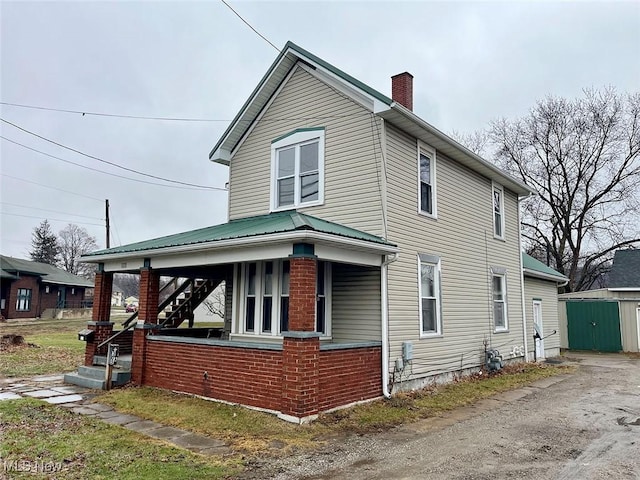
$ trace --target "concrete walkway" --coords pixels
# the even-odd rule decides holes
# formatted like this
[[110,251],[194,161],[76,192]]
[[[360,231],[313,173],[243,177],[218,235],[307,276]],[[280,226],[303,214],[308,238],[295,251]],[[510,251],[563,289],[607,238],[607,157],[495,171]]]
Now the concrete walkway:
[[231,452],[228,446],[222,441],[177,428],[146,420],[136,416],[119,413],[110,406],[98,403],[93,403],[93,399],[97,395],[96,391],[77,386],[63,385],[63,375],[48,375],[19,379],[0,379],[0,401],[24,398],[35,398],[60,407],[66,408],[76,414],[90,416],[108,423],[120,426],[139,433],[203,455],[220,455]]

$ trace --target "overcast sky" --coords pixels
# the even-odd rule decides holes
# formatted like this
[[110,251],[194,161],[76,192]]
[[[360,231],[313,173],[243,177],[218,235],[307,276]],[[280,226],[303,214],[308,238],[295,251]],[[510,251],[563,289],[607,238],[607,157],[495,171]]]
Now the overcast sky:
[[[228,177],[227,168],[208,161],[208,153],[278,54],[276,50],[247,27],[222,2],[41,2],[1,2],[0,101],[52,108],[134,116],[200,118],[216,121],[161,121],[63,113],[0,105],[1,117],[21,127],[95,157],[150,174],[189,183],[223,188]],[[280,50],[288,39],[389,96],[391,75],[409,70],[414,76],[414,112],[445,132],[468,132],[485,127],[492,118],[523,116],[536,100],[550,94],[577,98],[585,87],[615,86],[620,92],[640,89],[640,2],[366,2],[228,2]],[[81,168],[0,139],[0,253],[27,259],[33,228],[46,218],[57,232],[70,222],[84,226],[105,247],[104,198],[111,200],[112,246],[225,222],[227,218],[227,193],[219,190],[183,189],[107,165],[51,144],[2,122],[1,136],[72,162],[126,177],[119,178]],[[159,183],[153,186],[128,179]]]

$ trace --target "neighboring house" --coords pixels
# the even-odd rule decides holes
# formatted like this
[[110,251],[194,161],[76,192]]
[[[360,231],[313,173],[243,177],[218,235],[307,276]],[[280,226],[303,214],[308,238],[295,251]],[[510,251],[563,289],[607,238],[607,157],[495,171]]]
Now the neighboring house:
[[52,265],[0,255],[0,308],[2,316],[7,319],[43,317],[54,317],[59,309],[79,309],[87,307],[84,298],[86,289],[92,289],[93,283],[86,279],[69,273]]
[[526,316],[528,324],[529,338],[533,340],[529,345],[529,351],[533,353],[533,357],[538,360],[558,356],[560,353],[561,339],[558,315],[558,287],[564,285],[568,282],[568,278],[527,254],[523,253],[524,285]]
[[137,307],[139,306],[139,301],[138,297],[132,296],[128,296],[130,297],[125,298],[124,302],[126,306],[132,306],[130,305]]
[[[484,366],[487,349],[498,349],[505,360],[523,360],[533,340],[531,327],[525,320],[518,203],[533,190],[463,147],[412,112],[412,75],[404,73],[393,77],[391,99],[292,43],[288,43],[209,155],[212,161],[229,166],[229,223],[95,252],[82,258],[97,265],[94,340],[87,343],[87,364],[92,362],[94,353],[103,354],[110,335],[108,303],[96,299],[110,289],[114,272],[141,273],[140,304],[133,342],[132,377],[134,383],[152,385],[261,408],[293,421],[303,421],[323,411],[385,395]],[[218,339],[205,338],[195,329],[157,327],[159,276],[205,278],[212,288],[226,281],[225,328]]]
[[121,287],[114,283],[113,286],[112,291],[111,302],[111,306],[123,307],[124,305],[124,298],[123,300],[124,291]]
[[640,352],[640,250],[636,249],[616,250],[609,278],[609,288],[569,293],[559,295],[559,319],[561,331],[561,347],[579,350],[586,350]]

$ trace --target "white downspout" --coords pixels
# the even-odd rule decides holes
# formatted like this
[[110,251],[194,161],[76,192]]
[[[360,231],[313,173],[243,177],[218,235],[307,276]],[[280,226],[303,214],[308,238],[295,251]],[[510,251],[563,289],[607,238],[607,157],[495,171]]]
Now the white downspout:
[[382,350],[381,355],[382,359],[381,363],[382,371],[382,391],[385,398],[390,398],[391,394],[388,389],[389,377],[388,361],[389,353],[388,324],[388,265],[394,262],[398,259],[398,254],[395,254],[383,262],[381,268],[381,322]]
[[520,198],[518,198],[518,217],[517,215],[518,223],[518,241],[520,274],[521,286],[521,301],[522,305],[523,327],[524,356],[525,362],[529,362],[528,341],[528,334],[526,316],[525,286],[524,281],[524,273],[522,257],[523,253],[522,246],[522,237],[521,214],[521,205]]

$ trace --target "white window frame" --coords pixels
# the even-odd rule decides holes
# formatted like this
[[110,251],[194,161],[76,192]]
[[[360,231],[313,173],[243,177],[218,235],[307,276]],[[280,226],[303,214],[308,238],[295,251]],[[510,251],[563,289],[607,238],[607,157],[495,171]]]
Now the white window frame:
[[31,311],[32,296],[33,292],[31,288],[18,288],[17,292],[16,303],[16,311],[21,312],[26,312]]
[[[430,338],[442,336],[442,309],[441,266],[441,259],[437,256],[425,254],[418,254],[417,271],[419,297],[418,298],[419,322],[420,338]],[[436,331],[423,331],[423,311],[422,304],[423,298],[435,299],[436,323]],[[433,265],[434,269],[434,297],[423,297],[421,270],[423,264]]]
[[[508,313],[507,280],[507,274],[505,269],[499,268],[493,268],[491,272],[491,289],[490,293],[492,302],[492,316],[494,332],[509,332]],[[496,302],[500,302],[503,303],[504,320],[504,326],[499,326],[496,324],[495,307]],[[493,282],[496,277],[501,278],[502,296],[502,300],[496,300],[494,294]]]
[[[418,141],[417,146],[417,210],[420,215],[437,220],[437,166],[436,149]],[[430,163],[431,191],[432,212],[431,213],[421,210],[421,169],[420,160],[421,154],[430,157]]]
[[[261,261],[240,263],[238,270],[240,277],[238,284],[240,285],[239,300],[234,319],[232,336],[256,339],[283,339],[280,322],[281,299],[282,289],[281,281],[282,277],[282,263],[288,259],[272,259]],[[262,332],[263,297],[264,287],[263,283],[265,262],[273,262],[274,268],[274,275],[272,281],[272,319],[270,332]],[[246,300],[248,289],[248,271],[250,263],[256,263],[255,312],[254,331],[246,331]],[[331,310],[332,298],[332,288],[331,261],[325,261],[325,334],[320,336],[320,339],[327,340],[332,339],[332,314]],[[317,318],[315,321],[317,326]]]
[[[299,129],[273,141],[271,145],[271,171],[270,194],[270,209],[272,212],[277,211],[284,211],[304,207],[322,205],[324,202],[324,175],[325,153],[325,131],[323,126],[319,128]],[[300,169],[299,146],[309,143],[318,140],[318,199],[313,201],[305,202],[300,202],[301,182]],[[278,206],[277,163],[277,151],[288,147],[296,147],[296,153],[294,177],[294,201],[292,205]]]
[[[494,238],[501,240],[505,240],[505,203],[504,188],[500,185],[496,183],[492,182],[491,199],[491,210],[492,214],[493,230]],[[500,212],[498,212],[500,216],[500,234],[497,233],[496,228],[498,226],[496,223],[496,213],[494,199],[495,192],[500,192]]]

